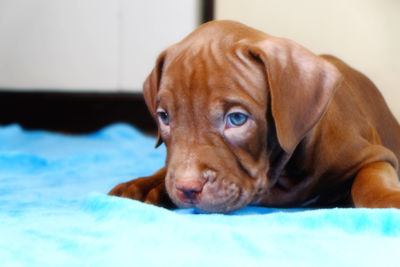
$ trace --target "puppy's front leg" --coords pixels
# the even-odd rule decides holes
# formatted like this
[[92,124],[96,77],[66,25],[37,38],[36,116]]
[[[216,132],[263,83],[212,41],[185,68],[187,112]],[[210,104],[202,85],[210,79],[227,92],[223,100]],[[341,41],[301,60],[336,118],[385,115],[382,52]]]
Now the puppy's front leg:
[[356,207],[377,208],[400,208],[400,187],[398,183],[398,176],[393,166],[386,162],[376,162],[367,165],[360,170],[355,179],[352,186],[351,193],[353,201]]
[[168,195],[165,186],[165,182],[166,168],[164,167],[152,175],[153,176],[137,178],[127,182],[119,184],[112,189],[108,194],[110,195],[129,198],[158,206],[164,207],[170,209],[175,207]]

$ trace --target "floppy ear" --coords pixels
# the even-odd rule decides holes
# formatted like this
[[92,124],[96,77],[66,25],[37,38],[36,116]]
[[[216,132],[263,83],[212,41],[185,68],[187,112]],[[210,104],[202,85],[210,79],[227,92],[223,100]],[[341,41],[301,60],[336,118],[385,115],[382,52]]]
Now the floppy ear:
[[342,79],[340,72],[332,64],[320,57],[315,55],[301,46],[289,40],[279,38],[271,37],[252,46],[252,55],[262,61],[266,71],[270,94],[272,116],[274,118],[278,139],[281,146],[287,153],[292,153],[296,147],[310,129],[311,130],[324,114],[335,91]]
[[[162,69],[164,64],[165,56],[165,51],[157,59],[155,67],[145,81],[143,85],[143,91],[145,102],[151,114],[156,121],[158,126],[157,113],[156,115],[157,95],[161,79],[162,73]],[[160,129],[158,129],[158,137],[155,148],[162,144],[162,141],[160,133]]]

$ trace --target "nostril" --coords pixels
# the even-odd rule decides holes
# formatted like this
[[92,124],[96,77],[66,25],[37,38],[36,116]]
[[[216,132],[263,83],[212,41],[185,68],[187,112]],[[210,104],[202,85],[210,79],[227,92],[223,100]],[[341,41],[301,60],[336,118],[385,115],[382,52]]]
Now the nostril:
[[200,191],[191,190],[189,189],[190,190],[184,189],[177,189],[179,190],[183,193],[184,197],[189,200],[196,200],[197,197],[200,192]]
[[200,194],[203,188],[204,184],[205,183],[203,183],[197,179],[186,179],[182,180],[177,180],[176,183],[176,190],[177,188],[179,198],[183,201],[191,201],[189,202],[197,201]]

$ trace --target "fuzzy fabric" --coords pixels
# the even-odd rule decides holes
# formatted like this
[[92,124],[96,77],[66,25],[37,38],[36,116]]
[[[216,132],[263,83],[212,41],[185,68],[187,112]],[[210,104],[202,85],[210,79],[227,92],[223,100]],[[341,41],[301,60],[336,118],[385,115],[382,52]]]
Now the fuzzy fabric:
[[165,148],[154,149],[155,140],[124,124],[115,124],[91,135],[75,136],[39,131],[26,131],[15,125],[0,127],[0,266],[326,266],[399,266],[400,244],[400,211],[393,209],[280,209],[249,207],[226,215],[216,214],[199,214],[194,208],[171,211],[127,199],[107,196],[107,192],[116,184],[135,177],[149,175],[162,166],[165,158]]

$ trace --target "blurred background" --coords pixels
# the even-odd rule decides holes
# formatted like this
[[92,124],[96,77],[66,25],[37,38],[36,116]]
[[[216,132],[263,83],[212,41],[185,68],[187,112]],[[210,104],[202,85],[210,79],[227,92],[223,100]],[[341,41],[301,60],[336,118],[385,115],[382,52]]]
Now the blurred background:
[[142,83],[152,68],[159,53],[168,46],[180,40],[202,23],[214,19],[230,19],[239,21],[274,35],[292,39],[318,54],[325,53],[337,56],[369,77],[380,89],[396,117],[400,119],[400,107],[397,103],[400,98],[400,1],[396,0],[239,0],[77,0],[0,0],[0,124],[19,123],[26,128],[45,129],[74,133],[89,132],[114,122],[124,121],[132,124],[148,132],[154,131],[154,124],[146,109],[141,94]]

